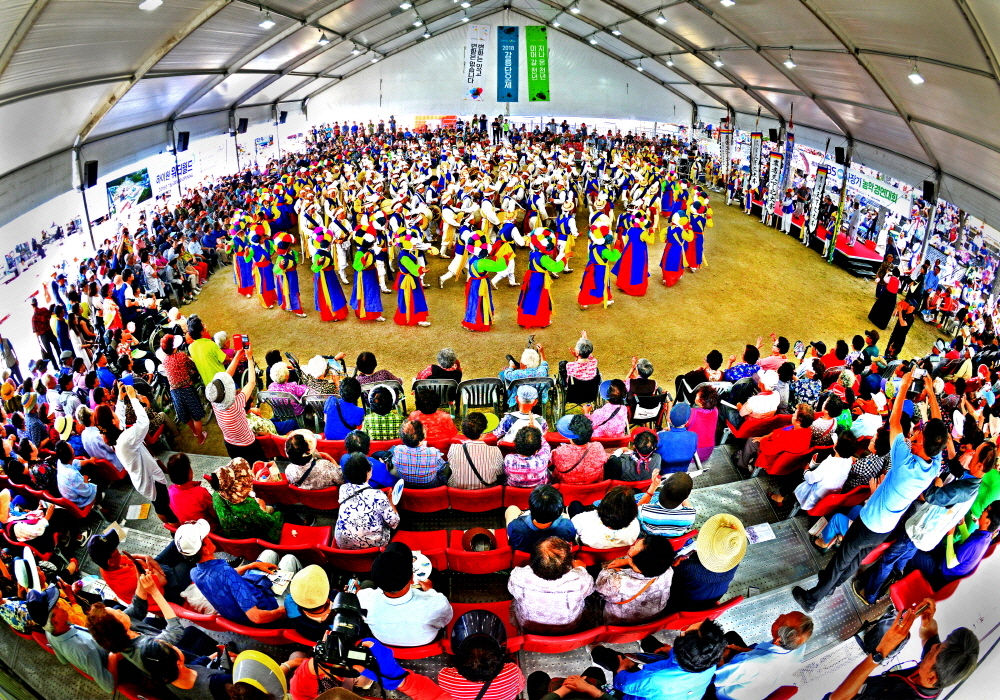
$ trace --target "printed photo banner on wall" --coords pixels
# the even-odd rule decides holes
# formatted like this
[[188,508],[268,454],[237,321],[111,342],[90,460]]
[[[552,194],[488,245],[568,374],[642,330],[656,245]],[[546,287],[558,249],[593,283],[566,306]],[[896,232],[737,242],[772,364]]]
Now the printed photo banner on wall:
[[484,73],[486,50],[489,39],[491,25],[472,24],[468,26],[466,59],[465,66],[465,87],[464,100],[482,101],[484,96]]
[[762,134],[761,132],[752,132],[750,138],[750,152],[749,156],[750,166],[750,189],[756,190],[760,187]]
[[526,50],[527,56],[529,101],[550,101],[549,78],[549,56],[547,42],[547,27],[530,25],[525,27]]
[[820,207],[825,190],[829,169],[826,165],[822,165],[817,167],[811,202],[807,227],[810,232],[815,232],[817,228]]
[[775,151],[771,151],[769,158],[769,167],[768,188],[766,204],[766,213],[770,214],[774,213],[776,205],[779,200],[781,187],[782,168],[784,157],[782,153]]
[[497,102],[518,102],[519,82],[519,26],[499,26],[498,30],[497,75]]
[[730,172],[731,160],[731,147],[733,130],[730,128],[722,128],[719,132],[720,160],[722,167],[723,176],[728,178]]

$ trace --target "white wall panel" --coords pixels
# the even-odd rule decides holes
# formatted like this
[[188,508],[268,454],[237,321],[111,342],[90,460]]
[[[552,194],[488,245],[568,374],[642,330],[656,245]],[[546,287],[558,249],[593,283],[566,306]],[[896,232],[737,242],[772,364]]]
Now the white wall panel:
[[[308,103],[312,120],[384,118],[388,116],[479,113],[496,114],[504,111],[504,105],[496,102],[496,45],[494,36],[488,47],[484,102],[463,101],[464,87],[462,64],[466,33],[463,25],[380,62],[329,88]],[[629,68],[556,31],[549,31],[551,102],[527,102],[527,71],[522,48],[520,64],[521,102],[510,104],[511,113],[527,116],[559,115],[668,121],[676,113],[685,124],[690,120],[690,106],[661,86]],[[523,26],[534,23],[513,12],[506,20],[502,12],[478,21],[483,24]]]

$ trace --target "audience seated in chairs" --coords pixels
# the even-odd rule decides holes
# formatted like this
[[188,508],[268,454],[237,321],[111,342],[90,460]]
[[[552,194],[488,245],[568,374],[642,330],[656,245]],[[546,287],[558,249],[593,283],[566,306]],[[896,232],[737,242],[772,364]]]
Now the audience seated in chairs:
[[488,445],[480,439],[488,424],[486,416],[479,412],[469,412],[463,421],[461,427],[462,439],[460,443],[450,445],[447,458],[451,473],[447,485],[452,488],[478,490],[500,483],[504,470],[504,458],[499,448],[494,445]]
[[773,345],[770,356],[761,358],[758,363],[762,370],[773,370],[777,371],[779,367],[788,361],[787,354],[790,348],[790,344],[787,338],[772,333],[771,336]]
[[367,433],[361,430],[352,430],[344,440],[346,452],[340,459],[340,464],[342,471],[346,469],[347,460],[354,454],[360,454],[367,459],[371,473],[367,483],[372,487],[378,489],[392,487],[399,479],[391,474],[385,460],[391,460],[391,453],[387,451],[379,451],[378,457],[369,455],[370,449],[370,439]]
[[569,542],[574,542],[576,538],[576,530],[571,520],[564,513],[564,501],[561,493],[551,485],[541,485],[534,488],[529,497],[529,511],[523,512],[516,506],[507,507],[505,514],[508,540],[512,550],[531,553],[536,543],[550,537],[559,537]]
[[557,635],[570,633],[578,629],[583,621],[586,598],[595,590],[594,581],[585,567],[575,565],[570,543],[560,537],[552,536],[536,542],[531,551],[529,565],[513,568],[508,581],[508,588],[513,598],[511,609],[512,618],[525,633]]
[[[499,378],[508,384],[514,380],[526,378],[549,377],[549,365],[544,356],[544,351],[540,343],[534,346],[526,348],[522,353],[519,364],[508,354],[508,367],[498,373]],[[519,397],[511,393],[508,397],[508,406],[512,407],[519,402]],[[542,403],[548,402],[547,387],[542,397]]]
[[[851,433],[845,432],[840,435],[834,450],[834,455],[828,456],[816,465],[810,465],[803,474],[803,480],[795,489],[794,494],[801,508],[808,511],[815,507],[820,500],[829,494],[841,492],[843,486],[851,469],[857,447],[857,441]],[[772,497],[775,502],[781,504],[776,498]]]
[[686,472],[697,451],[698,441],[698,435],[686,428],[691,416],[692,409],[687,403],[678,403],[669,409],[670,429],[659,432],[657,443],[657,451],[661,459],[661,473],[680,472]]
[[336,614],[333,610],[330,598],[331,587],[328,575],[322,567],[314,564],[303,568],[294,575],[290,583],[284,600],[289,624],[291,628],[305,638],[315,642],[320,640],[331,625]]
[[[719,350],[713,350],[708,353],[702,366],[685,374],[678,376],[675,380],[675,393],[678,401],[691,402],[694,397],[692,393],[697,386],[705,382],[716,382],[725,380],[724,373],[721,368],[724,358]],[[631,393],[640,393],[634,391]]]
[[285,474],[288,483],[298,488],[313,490],[332,488],[345,483],[341,468],[328,454],[317,451],[317,442],[313,433],[307,430],[295,430],[287,436],[285,442],[285,453],[289,461]]
[[657,535],[644,535],[634,542],[625,556],[608,562],[596,577],[596,590],[604,600],[604,623],[611,625],[639,624],[657,618],[666,607],[669,598],[673,573],[674,550],[668,538]]
[[638,510],[633,490],[625,486],[616,486],[608,491],[597,506],[584,506],[578,501],[571,502],[568,511],[581,544],[594,549],[610,549],[631,546],[640,535],[640,525],[637,518]]
[[842,492],[847,492],[859,486],[867,484],[873,479],[880,477],[888,469],[890,447],[889,432],[887,428],[881,427],[876,434],[868,442],[868,454],[856,459],[852,465],[847,480],[842,488]]
[[355,378],[346,377],[340,382],[339,396],[332,396],[325,401],[324,408],[324,439],[329,440],[344,440],[350,432],[361,428],[365,417],[365,411],[358,403],[361,397],[361,386]]
[[395,409],[396,399],[394,392],[389,388],[382,385],[372,390],[368,397],[369,410],[364,419],[362,429],[374,440],[393,440],[399,438],[399,430],[405,418]]
[[604,475],[606,479],[637,482],[651,479],[654,471],[661,470],[661,458],[657,450],[657,435],[649,429],[636,429],[632,438],[631,449],[620,448],[610,455],[606,461]]
[[791,395],[788,402],[807,403],[814,407],[818,403],[822,388],[821,378],[825,370],[819,358],[805,358],[797,371],[798,377],[791,385]]
[[341,549],[361,549],[384,546],[389,542],[391,531],[399,525],[399,513],[385,493],[369,484],[372,478],[372,468],[369,457],[361,452],[354,452],[347,456],[343,469],[345,483],[340,487],[338,516],[335,528],[335,545]]
[[594,346],[587,336],[587,332],[583,331],[580,338],[570,352],[575,359],[567,362],[560,362],[560,370],[565,369],[566,376],[582,381],[590,381],[598,374],[598,360],[593,356]]
[[324,357],[320,355],[313,356],[302,369],[302,375],[300,379],[308,388],[310,394],[318,394],[337,395],[339,391],[339,385],[345,373],[343,360],[345,353],[338,353],[333,359],[340,364],[341,370],[339,371]]
[[716,437],[719,420],[719,411],[718,407],[719,395],[716,387],[710,384],[704,384],[697,390],[691,410],[691,416],[687,424],[687,428],[698,435],[698,443],[697,453],[699,458],[703,463],[709,460],[716,444]]
[[593,426],[593,437],[621,437],[628,434],[628,410],[624,403],[628,392],[624,382],[618,379],[602,381],[600,388],[601,397],[607,403],[589,414]]
[[658,472],[653,478],[647,491],[637,499],[638,507],[638,517],[643,533],[659,535],[671,538],[681,536],[692,530],[696,516],[696,511],[687,501],[693,488],[693,480],[687,472],[673,472],[663,479]]
[[446,462],[439,449],[427,446],[422,421],[418,420],[406,420],[402,425],[399,434],[403,444],[394,446],[391,450],[393,457],[393,464],[396,474],[405,481],[407,487],[420,489],[447,485],[448,475]]
[[558,483],[575,484],[590,484],[600,482],[604,477],[604,465],[607,459],[607,455],[602,444],[592,440],[593,424],[588,417],[580,414],[564,416],[559,420],[558,429],[562,436],[570,439],[571,443],[561,445],[552,452],[552,479]]
[[168,488],[171,509],[177,517],[179,522],[187,522],[205,518],[214,528],[218,525],[211,493],[199,482],[195,480],[189,458],[185,453],[175,453],[167,460],[167,474],[172,484]]
[[535,425],[544,434],[548,429],[548,425],[544,418],[532,412],[538,401],[538,391],[534,386],[523,385],[518,387],[516,395],[517,410],[506,413],[502,418],[498,426],[493,432],[502,442],[513,443],[520,429],[530,424]]
[[548,483],[549,479],[548,467],[551,459],[551,449],[541,430],[534,423],[534,418],[530,418],[528,424],[518,430],[514,440],[514,451],[504,457],[504,468],[507,486],[522,488],[529,488]]
[[[283,362],[278,362],[270,367],[269,374],[272,381],[268,387],[268,391],[277,392],[285,392],[290,394],[299,399],[307,393],[308,387],[302,384],[293,383],[289,381],[290,371],[288,365]],[[291,404],[292,412],[297,416],[303,415],[304,407],[300,402],[295,402]]]
[[371,574],[373,587],[358,590],[359,603],[367,612],[365,619],[375,638],[385,644],[402,647],[413,647],[426,645],[435,640],[441,631],[452,619],[453,611],[448,599],[441,593],[433,589],[431,581],[427,578],[414,585],[413,577],[412,552],[405,544],[391,543],[374,561]]
[[702,610],[714,607],[726,593],[746,552],[747,544],[746,532],[740,519],[728,514],[715,514],[703,524],[696,539],[695,550],[691,555],[675,559],[673,581],[668,611],[685,610]]
[[770,459],[781,453],[804,453],[812,444],[813,434],[811,429],[815,416],[813,408],[808,403],[800,403],[796,408],[790,425],[779,428],[764,436],[747,439],[742,450],[736,455],[736,464],[747,471],[752,470],[760,454],[765,455]]
[[359,354],[356,361],[356,377],[361,385],[371,384],[380,382],[391,381],[402,382],[399,378],[389,371],[384,369],[376,371],[377,365],[377,360],[374,354],[366,351]]
[[630,372],[625,382],[628,390],[629,394],[637,396],[652,396],[658,389],[656,381],[650,378],[654,371],[654,366],[648,359],[644,358],[633,357]]
[[450,379],[460,383],[463,377],[463,373],[459,359],[455,351],[448,346],[439,351],[437,355],[435,364],[430,365],[419,372],[416,377],[417,380],[430,379]]
[[501,630],[504,639],[506,634],[502,620],[494,614],[487,611],[471,611],[462,616],[455,624],[456,631],[465,626],[468,620],[467,636],[458,641],[460,635],[452,632],[452,642],[454,649],[453,666],[447,666],[438,673],[437,684],[453,698],[476,698],[481,693],[492,700],[515,700],[525,685],[525,679],[517,663],[508,662],[505,646],[494,635],[487,631],[493,628]]
[[416,409],[409,416],[409,420],[418,420],[423,426],[426,439],[431,440],[449,439],[457,435],[457,430],[452,416],[445,411],[439,410],[441,404],[439,395],[431,389],[421,388],[415,393],[415,403]]
[[728,366],[724,373],[725,380],[734,383],[742,379],[751,377],[760,371],[759,359],[760,355],[759,347],[760,339],[758,339],[758,345],[746,345],[743,352],[741,361],[737,362],[735,355],[730,356]]

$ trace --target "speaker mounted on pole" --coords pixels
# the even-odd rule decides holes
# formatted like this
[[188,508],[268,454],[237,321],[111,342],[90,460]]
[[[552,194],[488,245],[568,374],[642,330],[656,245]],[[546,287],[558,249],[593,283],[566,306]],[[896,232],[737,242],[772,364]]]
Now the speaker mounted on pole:
[[94,160],[92,161],[86,161],[84,164],[84,188],[91,188],[97,185],[98,175],[98,161]]

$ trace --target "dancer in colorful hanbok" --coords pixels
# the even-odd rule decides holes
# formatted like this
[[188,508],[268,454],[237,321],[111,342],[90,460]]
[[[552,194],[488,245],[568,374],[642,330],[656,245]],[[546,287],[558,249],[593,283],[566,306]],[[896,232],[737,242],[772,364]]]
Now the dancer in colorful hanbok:
[[491,257],[504,262],[504,267],[492,278],[492,285],[495,290],[499,282],[502,278],[507,278],[509,287],[519,287],[515,277],[516,260],[514,244],[521,247],[525,246],[525,241],[516,225],[516,210],[519,205],[513,197],[507,195],[503,200],[499,217],[502,223],[497,230]]
[[273,270],[275,275],[276,288],[278,305],[281,309],[295,313],[299,317],[306,317],[301,306],[297,268],[298,262],[298,251],[293,249],[295,241],[294,235],[288,232],[284,232],[275,236],[274,241],[276,252]]
[[623,292],[632,296],[644,296],[647,290],[649,274],[648,269],[648,245],[655,240],[655,234],[644,212],[639,208],[632,214],[630,224],[622,236],[624,245],[620,258],[615,265],[613,271],[616,276],[616,286]]
[[560,273],[564,268],[563,262],[557,260],[558,254],[553,233],[547,229],[539,228],[532,231],[529,241],[530,249],[528,265],[518,301],[518,324],[523,327],[546,327],[551,324],[552,304],[550,288],[551,284],[551,275]]
[[349,305],[355,312],[358,319],[363,320],[385,321],[381,299],[378,271],[376,265],[376,260],[378,233],[370,226],[365,229],[359,229],[354,236],[356,250],[353,263],[354,281]]
[[490,330],[494,319],[494,308],[492,294],[492,287],[489,280],[490,273],[503,271],[506,267],[506,262],[501,258],[489,256],[489,249],[485,243],[485,239],[481,239],[482,245],[474,245],[468,256],[468,280],[466,284],[466,305],[462,325],[469,330],[483,332]]
[[688,225],[686,216],[678,212],[673,215],[669,223],[662,233],[666,245],[663,252],[660,265],[664,284],[669,287],[674,286],[680,279],[687,264],[685,255],[686,231]]
[[228,252],[233,261],[235,283],[239,293],[247,298],[251,298],[255,292],[252,260],[248,257],[249,247],[247,229],[247,220],[233,216],[233,225],[230,232],[231,237]]
[[333,322],[345,320],[348,315],[348,308],[346,299],[335,271],[335,261],[330,247],[331,243],[330,236],[320,229],[321,233],[316,236],[311,268],[314,274],[314,303],[322,321]]
[[611,266],[620,260],[622,254],[614,248],[614,235],[610,229],[610,221],[606,216],[591,227],[588,260],[577,301],[584,310],[593,304],[602,304],[605,308],[614,303],[611,291]]
[[399,251],[397,261],[399,267],[395,281],[395,288],[397,292],[397,310],[394,317],[394,322],[399,325],[417,325],[425,327],[431,325],[427,319],[428,309],[421,279],[426,269],[423,264],[418,248],[421,244],[419,233],[413,229],[402,233],[399,237]]
[[573,245],[578,235],[574,209],[574,201],[570,198],[566,197],[561,205],[554,223],[554,231],[557,237],[557,243],[559,254],[559,258],[564,264],[564,273],[571,273],[570,262],[573,255]]
[[248,249],[245,255],[252,263],[252,268],[255,291],[262,305],[270,310],[276,302],[275,282],[271,258],[273,246],[267,235],[266,224],[255,224],[251,229]]
[[707,228],[714,226],[711,216],[711,211],[704,200],[697,199],[692,202],[689,212],[691,240],[686,245],[686,260],[688,268],[691,272],[696,272],[699,267],[705,264],[704,255],[704,233]]

